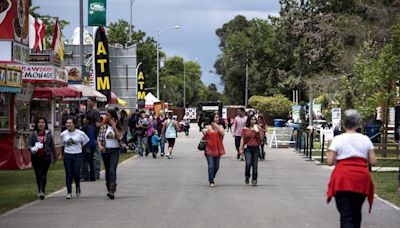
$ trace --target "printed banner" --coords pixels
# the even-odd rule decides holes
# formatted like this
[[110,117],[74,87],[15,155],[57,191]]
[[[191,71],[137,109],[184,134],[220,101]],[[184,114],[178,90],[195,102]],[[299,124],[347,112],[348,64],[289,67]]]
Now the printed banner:
[[145,88],[145,77],[143,64],[139,64],[137,70],[137,100],[138,108],[144,108],[145,106],[145,99],[146,95]]
[[292,118],[294,123],[299,123],[301,118],[300,117],[300,112],[302,108],[302,106],[298,105],[293,105],[292,108]]
[[29,36],[29,0],[0,0],[0,40],[14,40],[23,43],[24,45],[28,45]]
[[106,0],[89,0],[88,3],[88,26],[106,26]]
[[104,94],[107,98],[107,102],[111,102],[111,88],[110,71],[107,38],[103,27],[99,27],[96,32],[95,39],[94,50],[95,78],[96,86],[96,90]]

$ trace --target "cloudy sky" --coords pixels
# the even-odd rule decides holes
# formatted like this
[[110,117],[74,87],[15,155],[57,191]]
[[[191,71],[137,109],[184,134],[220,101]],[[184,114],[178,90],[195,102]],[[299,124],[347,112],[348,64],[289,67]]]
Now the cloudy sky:
[[[218,89],[222,92],[223,88],[218,77],[209,71],[214,70],[213,65],[220,51],[218,47],[219,40],[215,34],[215,30],[239,14],[240,14],[250,19],[255,17],[265,19],[270,15],[278,15],[279,9],[279,0],[166,0],[135,0],[133,4],[133,24],[136,28],[142,30],[151,36],[156,37],[157,31],[169,26],[180,25],[180,30],[168,30],[160,34],[160,44],[164,52],[170,57],[176,55],[184,57],[186,61],[198,58],[197,62],[201,65],[203,73],[202,80],[206,84],[214,83],[218,85]],[[63,32],[67,39],[71,39],[74,28],[79,25],[79,0],[55,0],[49,1],[37,0],[33,0],[33,5],[40,6],[40,13],[58,16],[63,19],[70,21],[70,24]],[[119,19],[124,19],[129,22],[130,6],[131,0],[107,0],[107,23],[116,21]],[[88,1],[84,0],[84,12],[86,12]],[[87,24],[87,13],[84,14],[84,23]]]

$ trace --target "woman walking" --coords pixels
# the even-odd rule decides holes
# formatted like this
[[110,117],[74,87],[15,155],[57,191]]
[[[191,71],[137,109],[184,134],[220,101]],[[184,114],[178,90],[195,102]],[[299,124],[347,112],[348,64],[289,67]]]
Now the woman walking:
[[28,147],[31,153],[31,161],[35,172],[37,185],[38,187],[38,193],[37,195],[42,201],[45,197],[45,191],[47,180],[47,174],[51,161],[55,162],[57,158],[56,155],[54,140],[50,130],[48,130],[48,126],[46,118],[38,118],[36,122],[34,128],[34,132],[30,136],[28,141],[29,143]]
[[369,172],[368,165],[375,165],[377,161],[376,158],[373,145],[370,139],[366,136],[356,132],[361,122],[361,117],[357,110],[345,110],[343,121],[345,132],[335,137],[329,147],[327,154],[327,161],[328,165],[336,165],[331,175],[327,193],[327,202],[329,203],[332,197],[335,197],[337,208],[340,214],[340,221],[341,227],[361,227],[361,214],[362,206],[367,196],[370,206],[369,211],[371,211],[374,193],[374,187]]
[[[247,118],[246,124],[241,134],[241,138],[239,150],[240,155],[243,156],[244,151],[245,163],[245,184],[249,184],[250,175],[252,177],[252,185],[257,186],[258,166],[258,159],[260,152],[260,145],[262,142],[263,132],[259,126],[257,118],[253,114]],[[252,176],[250,172],[251,167],[252,169]],[[247,147],[244,149],[245,145]]]
[[171,159],[172,157],[172,151],[175,144],[175,142],[177,135],[178,124],[174,117],[172,117],[164,123],[162,132],[166,133],[165,134],[165,137],[168,143],[168,150],[166,155],[168,159]]
[[206,145],[205,154],[207,160],[208,166],[208,178],[210,187],[215,187],[215,182],[214,180],[218,170],[219,169],[220,157],[225,154],[224,145],[223,147],[224,128],[219,124],[219,115],[214,113],[208,122],[203,131],[204,137],[206,141]]
[[90,140],[88,136],[84,132],[80,130],[75,128],[76,124],[76,119],[73,119],[73,117],[69,117],[66,122],[66,130],[61,133],[61,142],[64,149],[64,165],[66,177],[67,194],[66,199],[71,199],[72,195],[72,181],[75,180],[76,190],[76,196],[80,196],[81,192],[80,183],[80,177],[82,161],[82,152],[84,147]]
[[120,149],[120,141],[122,138],[122,128],[118,120],[118,116],[116,110],[108,110],[106,117],[106,123],[101,128],[97,139],[99,150],[101,151],[105,169],[105,175],[107,190],[107,197],[114,200],[114,194],[116,191],[116,183],[117,177],[116,173],[117,167],[119,161]]

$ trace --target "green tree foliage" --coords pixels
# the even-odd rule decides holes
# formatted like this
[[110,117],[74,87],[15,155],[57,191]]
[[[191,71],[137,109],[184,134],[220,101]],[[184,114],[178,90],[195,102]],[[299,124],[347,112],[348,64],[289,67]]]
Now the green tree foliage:
[[400,26],[398,25],[391,28],[391,36],[388,43],[381,50],[378,46],[376,42],[371,41],[365,42],[356,57],[354,67],[354,75],[351,77],[345,78],[342,85],[343,93],[339,93],[338,96],[345,109],[350,107],[358,109],[363,117],[367,120],[374,117],[376,107],[383,106],[391,106],[395,104],[396,90],[395,88],[396,82],[400,80],[399,69],[400,71]]
[[[255,19],[249,20],[239,15],[215,31],[220,41],[219,47],[222,51],[214,65],[224,85],[224,99],[234,104],[243,104],[244,91],[245,69],[246,62],[250,65],[249,76],[249,95],[271,95],[275,93],[280,93],[289,97],[293,88],[300,90],[300,100],[307,100],[310,85],[316,88],[317,93],[325,89],[324,84],[329,84],[330,95],[341,87],[353,87],[348,80],[341,80],[349,75],[353,75],[355,70],[354,64],[359,51],[365,41],[371,40],[375,43],[377,50],[382,50],[390,37],[390,27],[399,21],[400,2],[396,0],[350,0],[346,1],[338,0],[280,0],[281,8],[279,17],[271,17],[267,20]],[[352,106],[353,101],[346,96],[347,106]],[[350,90],[343,90],[344,93],[351,94]]]
[[175,56],[166,60],[164,68],[161,69],[160,76],[160,89],[161,99],[171,102],[174,106],[183,107],[183,85],[184,63],[186,68],[186,104],[189,108],[191,106],[196,107],[199,102],[206,100],[212,95],[215,95],[213,90],[208,90],[201,80],[201,68],[199,64],[193,61],[184,62],[184,59],[178,56]]
[[288,98],[281,94],[276,94],[273,96],[267,96],[269,97],[261,96],[252,96],[249,100],[249,104],[253,107],[259,110],[265,115],[269,116],[273,118],[287,118],[293,104]]

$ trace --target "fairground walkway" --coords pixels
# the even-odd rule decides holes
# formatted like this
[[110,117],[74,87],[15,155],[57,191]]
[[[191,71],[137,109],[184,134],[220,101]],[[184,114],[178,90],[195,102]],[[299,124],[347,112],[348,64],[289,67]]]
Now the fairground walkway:
[[[82,183],[82,196],[65,200],[65,189],[51,195],[44,201],[38,201],[0,216],[0,228],[9,228],[37,227],[44,228],[75,228],[91,227],[95,228],[140,227],[175,227],[179,228],[198,227],[210,228],[219,227],[242,227],[246,228],[263,227],[313,227],[318,228],[339,227],[339,216],[334,202],[326,204],[325,192],[330,173],[329,169],[317,165],[313,162],[307,162],[291,149],[267,149],[267,160],[259,163],[258,187],[244,185],[244,162],[236,159],[233,136],[229,133],[225,136],[224,143],[228,154],[221,159],[220,169],[216,179],[216,187],[212,188],[208,186],[206,161],[202,152],[197,151],[197,144],[201,135],[193,124],[190,136],[179,135],[174,153],[173,159],[147,157],[131,159],[118,166],[118,190],[115,200],[108,200],[106,196],[105,183],[103,178],[99,181]],[[372,227],[389,228],[400,227],[400,210],[376,198],[371,215],[367,213],[368,203],[364,204],[362,227]]]

